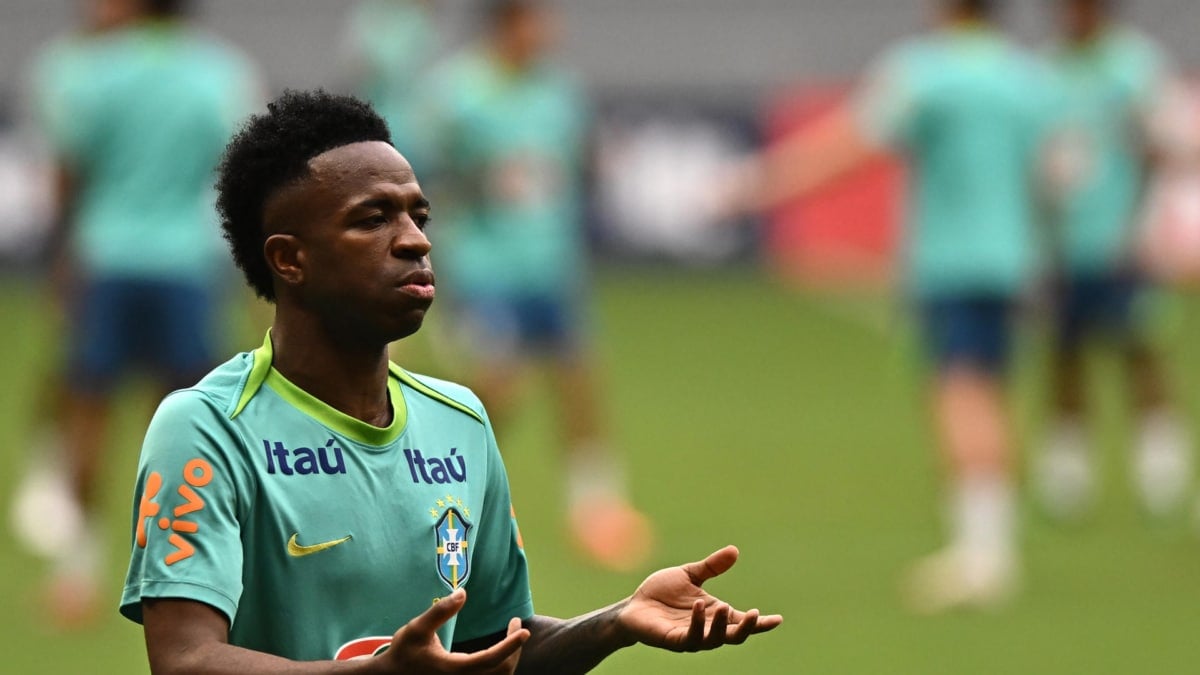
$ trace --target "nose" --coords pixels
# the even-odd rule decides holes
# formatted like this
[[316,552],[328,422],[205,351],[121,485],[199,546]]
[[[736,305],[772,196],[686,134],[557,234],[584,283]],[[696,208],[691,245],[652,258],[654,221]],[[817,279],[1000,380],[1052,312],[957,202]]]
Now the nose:
[[432,249],[432,245],[428,238],[411,217],[405,216],[401,220],[400,227],[392,243],[392,254],[400,258],[421,258],[427,256]]

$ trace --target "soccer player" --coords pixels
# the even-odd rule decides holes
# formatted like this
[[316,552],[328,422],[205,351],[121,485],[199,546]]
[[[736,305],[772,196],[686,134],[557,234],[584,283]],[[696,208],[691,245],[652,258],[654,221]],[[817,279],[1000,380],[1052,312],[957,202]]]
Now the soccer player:
[[[216,162],[238,119],[252,109],[254,86],[248,63],[228,47],[186,26],[183,0],[98,0],[95,15],[105,30],[51,48],[36,70],[38,111],[57,158],[61,198],[56,273],[69,275],[71,317],[63,442],[72,495],[83,515],[54,566],[52,602],[67,620],[89,613],[103,561],[103,537],[92,513],[99,500],[98,489],[113,395],[123,375],[139,364],[148,366],[166,391],[192,381],[214,364],[211,340],[213,307],[224,267],[219,238],[213,235],[212,184]],[[40,527],[58,527],[63,524],[41,522]]]
[[402,152],[417,170],[421,170],[430,151],[421,118],[422,82],[439,46],[438,33],[431,11],[432,0],[365,0],[355,6],[350,15],[347,31],[348,66],[356,91],[372,105],[386,121]]
[[1086,396],[1083,347],[1090,338],[1104,338],[1121,354],[1137,414],[1136,439],[1132,454],[1132,477],[1146,511],[1160,517],[1177,509],[1187,495],[1192,473],[1191,445],[1184,426],[1172,409],[1159,358],[1146,331],[1146,285],[1134,257],[1134,234],[1152,164],[1173,151],[1162,141],[1172,80],[1162,51],[1145,36],[1119,24],[1113,16],[1113,0],[1060,0],[1063,40],[1050,54],[1060,128],[1052,155],[1057,187],[1053,213],[1058,255],[1057,332],[1052,368],[1055,418],[1035,463],[1034,485],[1049,514],[1063,518],[1081,517],[1095,498],[1093,458],[1084,419]]
[[622,460],[608,443],[592,356],[586,342],[587,264],[584,242],[582,176],[588,125],[586,105],[578,84],[551,59],[557,28],[555,10],[544,0],[491,0],[487,6],[485,34],[481,41],[437,68],[429,87],[434,110],[428,116],[439,140],[437,185],[453,196],[441,242],[440,263],[450,281],[449,293],[470,360],[477,361],[471,381],[502,427],[518,402],[525,376],[535,366],[548,370],[562,428],[568,522],[574,541],[594,560],[613,569],[634,569],[648,557],[652,535],[649,521],[630,505]]
[[526,563],[504,469],[487,414],[479,401],[466,387],[409,373],[388,361],[388,344],[417,332],[436,294],[427,233],[430,207],[408,162],[393,148],[386,124],[364,102],[322,93],[289,92],[253,118],[231,142],[220,171],[218,204],[234,258],[257,293],[276,305],[275,320],[260,349],[229,359],[194,386],[166,397],[147,431],[137,479],[131,562],[120,611],[143,625],[153,672],[237,673],[575,673],[587,671],[612,652],[638,642],[681,652],[715,648],[776,627],[783,618],[738,611],[701,590],[701,583],[731,568],[738,552],[729,546],[696,563],[658,571],[620,603],[568,621],[533,614]]
[[906,246],[906,292],[917,309],[929,358],[935,368],[930,399],[936,433],[945,458],[950,541],[946,548],[917,565],[908,581],[909,601],[921,612],[993,604],[1010,594],[1018,571],[1011,429],[1007,419],[1004,386],[1010,339],[1010,315],[1017,298],[1035,271],[1034,186],[1044,114],[1042,74],[993,23],[998,2],[987,0],[940,0],[937,30],[886,52],[852,101],[811,130],[797,135],[744,167],[734,189],[760,209],[816,189],[887,149],[902,154],[910,171],[910,209]]

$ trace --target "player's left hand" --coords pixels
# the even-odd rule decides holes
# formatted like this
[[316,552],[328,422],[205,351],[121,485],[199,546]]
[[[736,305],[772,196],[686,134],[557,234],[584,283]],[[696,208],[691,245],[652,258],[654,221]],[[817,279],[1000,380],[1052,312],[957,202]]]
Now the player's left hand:
[[618,623],[630,639],[651,646],[678,652],[691,652],[714,649],[727,644],[741,644],[754,634],[772,630],[782,623],[781,615],[761,615],[759,610],[739,611],[700,588],[704,582],[729,570],[737,560],[739,553],[736,547],[728,546],[711,554],[704,560],[658,571],[647,578],[619,612]]

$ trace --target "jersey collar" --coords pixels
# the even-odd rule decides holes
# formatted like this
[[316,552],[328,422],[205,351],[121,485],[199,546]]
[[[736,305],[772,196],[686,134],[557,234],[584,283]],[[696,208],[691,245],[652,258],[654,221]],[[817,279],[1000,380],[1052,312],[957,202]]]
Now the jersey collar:
[[391,444],[403,433],[407,422],[407,407],[399,380],[390,371],[388,382],[389,398],[393,408],[393,420],[387,427],[377,427],[345,414],[313,396],[287,379],[273,367],[273,347],[269,329],[262,346],[250,353],[253,361],[237,404],[231,415],[231,419],[239,414],[264,384],[290,405],[333,431],[361,444],[379,447]]

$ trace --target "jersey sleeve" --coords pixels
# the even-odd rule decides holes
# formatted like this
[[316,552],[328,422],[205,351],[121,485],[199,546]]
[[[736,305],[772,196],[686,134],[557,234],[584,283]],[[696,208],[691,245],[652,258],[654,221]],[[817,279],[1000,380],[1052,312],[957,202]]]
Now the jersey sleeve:
[[865,80],[854,94],[851,102],[852,110],[860,132],[871,142],[884,147],[895,147],[903,144],[916,114],[918,95],[905,48],[896,48],[883,55],[869,70]]
[[30,79],[32,112],[38,125],[38,129],[57,157],[75,164],[84,150],[87,115],[80,112],[86,104],[80,93],[80,76],[78,64],[83,60],[79,53],[83,49],[81,45],[61,41],[51,45],[39,56],[31,72]]
[[489,456],[486,496],[478,524],[479,532],[472,564],[474,570],[466,586],[468,601],[458,616],[454,638],[454,642],[470,640],[503,632],[512,617],[528,618],[534,614],[527,563],[512,501],[507,476],[490,423],[485,419]]
[[1143,38],[1137,48],[1129,50],[1134,53],[1128,60],[1125,76],[1143,137],[1150,147],[1165,154],[1194,151],[1197,144],[1194,128],[1195,102],[1183,78],[1164,50],[1148,38]]
[[178,598],[199,601],[218,609],[233,623],[242,589],[243,551],[240,536],[240,511],[249,500],[243,488],[247,483],[245,465],[237,461],[235,448],[241,447],[217,406],[202,393],[189,390],[170,395],[160,406],[149,427],[140,458],[133,506],[131,558],[120,606],[121,614],[136,622],[142,622],[142,601],[148,598]]

